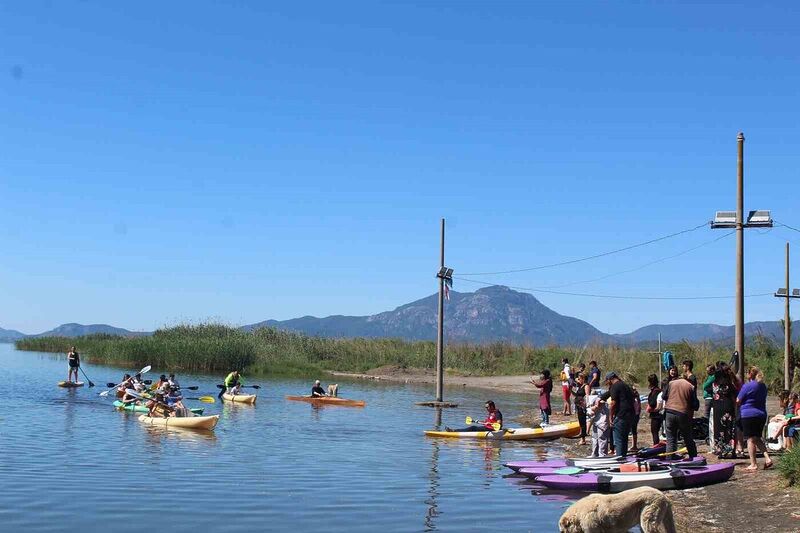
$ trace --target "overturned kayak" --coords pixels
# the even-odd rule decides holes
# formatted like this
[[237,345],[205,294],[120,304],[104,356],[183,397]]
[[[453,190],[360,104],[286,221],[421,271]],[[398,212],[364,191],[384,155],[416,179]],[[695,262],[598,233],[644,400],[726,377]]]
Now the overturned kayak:
[[700,467],[684,468],[677,466],[664,466],[657,470],[641,472],[621,472],[613,470],[596,473],[586,473],[574,475],[545,475],[537,478],[537,482],[549,488],[565,490],[577,490],[610,493],[619,492],[634,488],[646,486],[662,490],[687,488],[701,486],[728,480],[733,473],[735,464],[731,463],[720,463]]
[[[148,413],[149,409],[143,405],[137,405],[129,403],[125,404],[117,399],[113,404],[116,408],[139,413]],[[204,411],[204,408],[190,408],[191,412],[197,415],[201,415]]]
[[59,387],[68,388],[82,387],[84,386],[84,382],[59,381],[57,384]]
[[532,479],[536,479],[543,476],[550,475],[573,475],[585,473],[600,473],[606,471],[629,469],[631,470],[640,468],[643,471],[652,470],[656,468],[671,466],[688,468],[689,467],[698,467],[707,465],[705,457],[695,457],[676,460],[655,460],[651,459],[644,462],[629,462],[623,463],[623,467],[618,463],[595,464],[582,466],[540,466],[520,469],[517,473]]
[[254,394],[241,394],[233,395],[225,393],[221,396],[224,400],[233,402],[251,404],[255,404],[257,396]]
[[154,426],[182,428],[212,430],[216,426],[219,419],[219,415],[205,416],[181,417],[169,417],[165,418],[157,417],[150,417],[142,414],[138,419],[143,423]]
[[542,428],[506,428],[496,431],[461,432],[451,431],[424,431],[426,436],[434,437],[457,438],[487,439],[508,440],[522,440],[553,439],[561,437],[572,437],[580,435],[580,426],[576,421],[572,423],[553,425]]
[[285,396],[286,400],[295,401],[300,401],[314,404],[333,405],[352,407],[364,407],[367,402],[360,400],[354,400],[336,397],[322,397],[300,396]]
[[582,466],[600,464],[610,464],[628,462],[650,458],[653,458],[660,454],[664,453],[666,449],[666,444],[640,450],[636,455],[624,456],[615,456],[611,455],[607,456],[557,459],[520,461],[505,463],[503,465],[515,471],[525,468],[550,467]]

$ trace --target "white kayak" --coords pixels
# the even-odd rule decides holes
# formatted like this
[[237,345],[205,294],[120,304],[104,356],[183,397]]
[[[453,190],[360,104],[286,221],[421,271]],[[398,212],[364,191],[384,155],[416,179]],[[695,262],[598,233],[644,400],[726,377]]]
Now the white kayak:
[[220,415],[183,417],[150,417],[146,415],[142,415],[138,418],[143,423],[154,426],[182,428],[198,429],[213,430],[217,424]]

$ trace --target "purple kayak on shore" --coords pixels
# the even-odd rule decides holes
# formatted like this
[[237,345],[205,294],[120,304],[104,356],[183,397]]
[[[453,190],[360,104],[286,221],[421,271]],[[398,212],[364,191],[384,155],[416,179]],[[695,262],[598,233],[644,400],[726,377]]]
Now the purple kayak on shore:
[[682,468],[675,466],[661,469],[642,472],[622,472],[606,471],[598,473],[588,473],[573,475],[547,475],[536,478],[538,483],[553,489],[587,491],[607,493],[614,493],[645,486],[653,487],[660,490],[681,489],[706,485],[726,481],[733,475],[735,463],[720,463],[700,467]]
[[[571,465],[559,466],[547,466],[543,463],[533,467],[521,468],[517,473],[533,479],[548,475],[572,475],[605,471],[618,468],[620,464],[626,463],[610,463],[586,465],[580,467],[576,467]],[[648,463],[660,466],[680,466],[683,464],[690,464],[693,466],[701,466],[706,464],[704,457],[695,457],[693,458],[685,458],[677,460],[647,460]],[[627,461],[627,463],[635,463],[632,461]],[[577,471],[566,471],[573,469]],[[581,467],[583,471],[578,470]]]
[[653,457],[666,451],[666,444],[640,450],[638,454],[629,456],[614,456],[571,458],[544,460],[520,461],[506,463],[503,465],[515,471],[525,468],[550,467],[557,468],[571,466],[582,466],[598,464],[612,464],[617,463],[632,462]]

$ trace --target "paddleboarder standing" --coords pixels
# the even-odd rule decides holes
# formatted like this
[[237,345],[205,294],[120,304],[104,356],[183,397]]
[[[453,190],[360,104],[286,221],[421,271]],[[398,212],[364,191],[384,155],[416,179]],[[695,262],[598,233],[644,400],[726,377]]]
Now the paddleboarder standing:
[[[74,382],[78,382],[78,373],[80,366],[80,356],[73,345],[67,354],[68,364],[68,377],[67,382]],[[75,377],[74,381],[72,379],[73,372]]]

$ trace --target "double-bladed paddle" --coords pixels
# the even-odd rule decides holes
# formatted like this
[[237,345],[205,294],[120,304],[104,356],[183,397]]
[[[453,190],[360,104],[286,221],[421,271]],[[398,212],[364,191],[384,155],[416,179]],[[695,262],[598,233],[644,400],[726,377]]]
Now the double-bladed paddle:
[[[115,384],[111,384],[111,386],[109,386],[109,390],[103,391],[99,393],[99,396],[105,397],[106,396],[114,389],[119,386],[122,382],[121,383]],[[149,365],[147,365],[138,372],[137,374],[144,374],[150,371],[152,367]]]
[[[472,417],[467,416],[465,420],[465,423],[469,425],[478,424],[486,425],[484,424],[486,423],[476,420],[472,419]],[[495,422],[491,424],[491,426],[495,431],[499,431],[502,427],[500,423]]]

